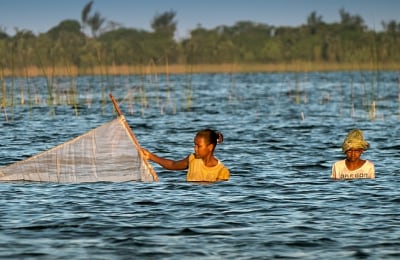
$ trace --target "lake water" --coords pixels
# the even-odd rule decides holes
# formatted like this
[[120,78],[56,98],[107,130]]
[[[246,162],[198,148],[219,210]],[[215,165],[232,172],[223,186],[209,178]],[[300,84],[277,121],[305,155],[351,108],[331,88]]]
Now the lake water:
[[[231,170],[231,179],[227,182],[205,185],[185,183],[185,172],[169,172],[152,163],[161,181],[153,183],[109,183],[71,184],[16,182],[0,182],[0,257],[10,259],[249,259],[400,259],[400,198],[399,194],[400,130],[399,72],[334,72],[328,73],[279,73],[171,75],[167,78],[162,75],[60,78],[53,83],[54,105],[49,106],[47,102],[49,96],[46,80],[39,78],[6,80],[7,96],[15,104],[1,109],[0,128],[0,166],[24,159],[75,137],[116,117],[108,93],[113,93],[141,145],[161,156],[180,159],[193,151],[193,136],[199,130],[208,126],[223,132],[225,139],[216,149],[216,155]],[[345,135],[353,128],[361,128],[372,147],[362,155],[375,163],[377,179],[371,180],[333,181],[329,179],[332,162],[343,158],[340,147]],[[65,104],[71,89],[75,89],[79,97],[76,105]]]

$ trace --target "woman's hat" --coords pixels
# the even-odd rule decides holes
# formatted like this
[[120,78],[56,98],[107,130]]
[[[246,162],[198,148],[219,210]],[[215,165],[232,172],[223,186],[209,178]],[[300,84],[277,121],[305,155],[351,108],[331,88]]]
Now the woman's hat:
[[369,144],[368,142],[364,140],[363,133],[361,130],[357,129],[350,131],[346,137],[342,145],[342,149],[343,153],[345,153],[350,149],[361,149],[365,151],[365,150],[369,149]]

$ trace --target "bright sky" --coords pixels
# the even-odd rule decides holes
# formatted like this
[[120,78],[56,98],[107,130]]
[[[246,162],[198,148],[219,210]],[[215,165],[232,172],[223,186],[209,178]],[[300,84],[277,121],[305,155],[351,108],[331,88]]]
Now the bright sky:
[[[175,20],[177,24],[177,38],[187,37],[189,31],[194,29],[199,25],[204,28],[211,29],[221,25],[231,26],[240,21],[251,21],[276,26],[298,26],[306,23],[307,17],[314,11],[321,16],[323,21],[329,23],[340,21],[339,9],[343,8],[352,15],[361,15],[369,29],[382,30],[381,22],[394,20],[400,23],[400,1],[396,0],[94,0],[92,7],[91,15],[97,12],[108,21],[118,22],[126,27],[151,31],[151,22],[155,15],[170,11],[176,11]],[[29,30],[35,34],[44,33],[64,20],[69,19],[81,21],[81,11],[90,0],[0,0],[0,29],[14,36],[15,28]]]

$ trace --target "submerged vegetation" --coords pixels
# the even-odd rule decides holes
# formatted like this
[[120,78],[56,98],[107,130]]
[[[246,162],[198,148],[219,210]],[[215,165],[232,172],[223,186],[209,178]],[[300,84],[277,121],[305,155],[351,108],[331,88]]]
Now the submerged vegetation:
[[91,15],[93,0],[85,5],[81,13],[81,21],[73,20],[64,20],[46,32],[35,35],[29,29],[17,30],[12,37],[0,29],[0,76],[44,76],[50,79],[55,75],[122,74],[138,74],[145,73],[149,66],[161,73],[170,73],[274,71],[357,70],[380,70],[400,68],[400,24],[396,21],[382,21],[383,31],[375,31],[367,28],[362,17],[348,13],[343,9],[339,10],[340,23],[327,23],[314,11],[306,19],[305,24],[298,27],[280,27],[249,21],[240,21],[232,26],[218,26],[212,29],[206,29],[199,26],[191,30],[188,37],[179,40],[175,38],[176,28],[175,11],[168,11],[155,16],[151,22],[152,31],[121,27],[117,22],[107,21],[98,11]]

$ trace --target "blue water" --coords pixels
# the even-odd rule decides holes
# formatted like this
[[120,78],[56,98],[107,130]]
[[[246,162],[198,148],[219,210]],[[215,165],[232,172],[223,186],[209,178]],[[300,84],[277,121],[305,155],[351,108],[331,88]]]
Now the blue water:
[[[0,182],[0,257],[7,259],[226,259],[400,259],[400,210],[399,182],[400,141],[399,72],[337,72],[332,73],[278,73],[170,75],[168,79],[161,75],[105,77],[58,78],[53,87],[55,100],[49,105],[46,81],[42,78],[22,79],[6,79],[7,97],[13,100],[13,105],[1,110],[0,125],[0,166],[24,159],[68,140],[116,117],[107,94],[111,92],[118,100],[127,120],[142,146],[161,156],[180,159],[193,151],[193,136],[200,128],[211,127],[222,131],[226,140],[216,148],[216,155],[232,171],[229,182],[206,184],[185,183],[185,172],[169,172],[153,164],[161,181],[153,183],[109,183],[71,184],[16,182]],[[330,181],[331,163],[344,157],[339,148],[347,132],[354,128],[361,128],[372,147],[362,155],[375,163],[377,179],[373,180]],[[77,105],[67,104],[72,85],[79,96]]]

